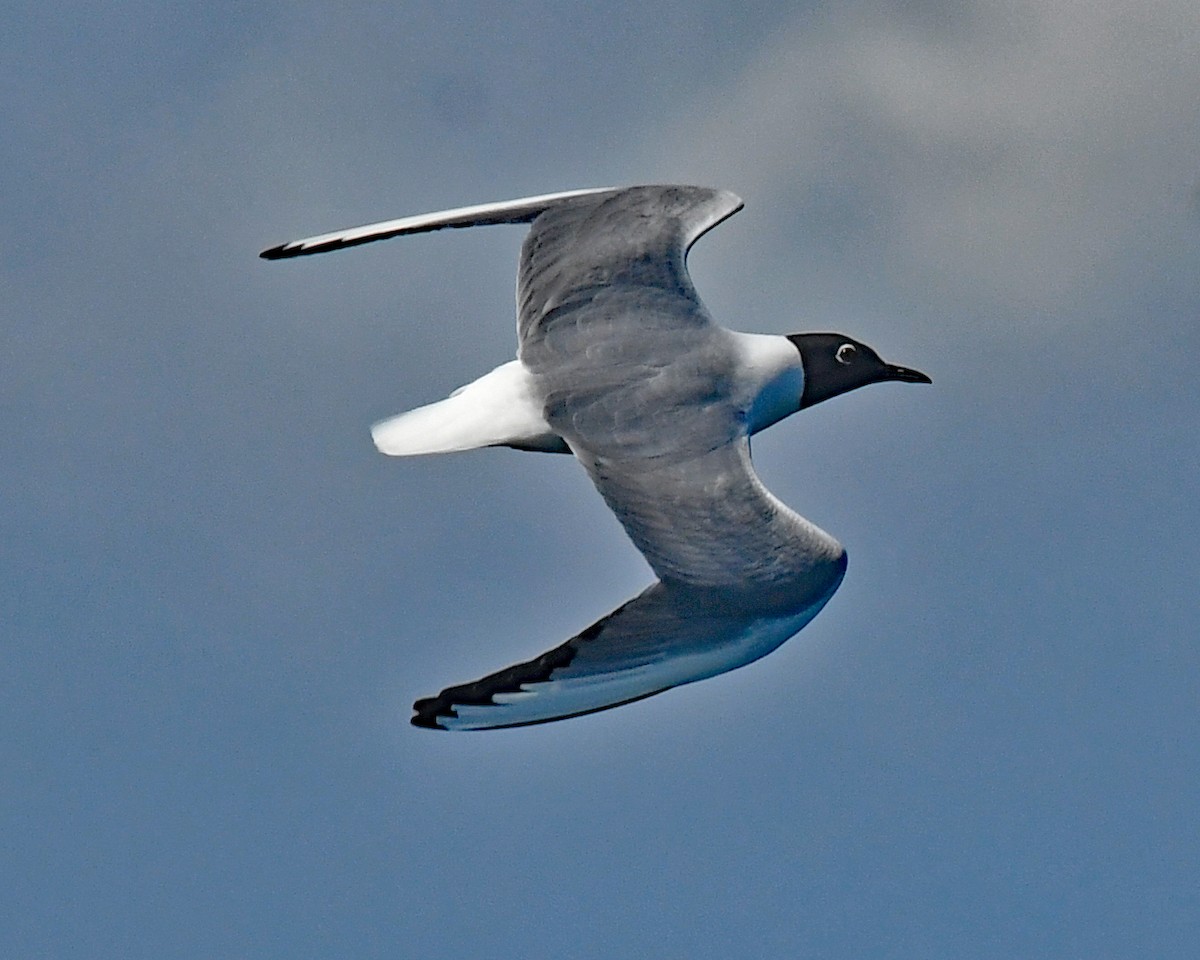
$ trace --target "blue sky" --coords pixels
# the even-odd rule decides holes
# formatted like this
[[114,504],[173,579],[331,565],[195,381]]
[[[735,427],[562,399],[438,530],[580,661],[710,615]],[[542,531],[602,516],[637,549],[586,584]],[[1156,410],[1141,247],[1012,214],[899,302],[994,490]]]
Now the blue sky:
[[[0,263],[0,561],[1,953],[16,957],[1191,957],[1200,932],[1200,660],[1196,639],[1200,182],[1200,13],[1193,2],[1000,3],[612,4],[586,11],[552,4],[327,4],[15,6],[1,44],[6,120],[0,151],[6,226]],[[443,394],[513,355],[512,287],[521,228],[452,231],[284,264],[257,260],[260,248],[329,229],[445,207],[585,186],[675,181],[731,188],[747,206],[692,251],[693,279],[724,323],[748,331],[841,330],[934,377],[932,389],[882,385],[831,402],[775,427],[754,445],[759,471],[773,491],[848,546],[849,575],[821,617],[773,655],[742,670],[608,713],[541,728],[440,736],[408,727],[410,701],[547,649],[643,588],[651,574],[570,460],[498,450],[403,462],[373,452],[369,423]]]

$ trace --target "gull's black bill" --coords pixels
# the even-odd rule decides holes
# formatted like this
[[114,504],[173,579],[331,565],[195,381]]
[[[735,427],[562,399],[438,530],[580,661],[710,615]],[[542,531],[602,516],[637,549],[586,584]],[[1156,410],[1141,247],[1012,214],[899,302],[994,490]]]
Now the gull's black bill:
[[902,366],[889,364],[885,368],[885,375],[880,379],[917,383],[932,384],[931,378],[920,371]]

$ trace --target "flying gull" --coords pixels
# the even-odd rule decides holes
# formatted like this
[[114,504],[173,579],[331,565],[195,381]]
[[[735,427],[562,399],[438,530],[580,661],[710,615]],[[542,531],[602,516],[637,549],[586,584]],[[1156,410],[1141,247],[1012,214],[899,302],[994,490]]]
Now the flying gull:
[[489,224],[530,223],[518,267],[518,356],[444,399],[378,423],[371,432],[382,453],[404,457],[496,446],[574,454],[659,580],[584,631],[540,656],[414,703],[413,725],[446,730],[490,729],[548,722],[615,707],[740,667],[766,655],[804,627],[830,599],[844,577],[847,556],[839,541],[786,506],[765,488],[751,466],[749,436],[785,417],[847,391],[881,381],[932,382],[920,371],[884,362],[870,346],[838,333],[766,335],[733,332],[714,323],[687,274],[686,252],[700,236],[742,208],[742,200],[725,190],[670,185],[578,190],[425,214],[325,234],[267,249],[260,256],[272,260],[324,252],[401,235]]

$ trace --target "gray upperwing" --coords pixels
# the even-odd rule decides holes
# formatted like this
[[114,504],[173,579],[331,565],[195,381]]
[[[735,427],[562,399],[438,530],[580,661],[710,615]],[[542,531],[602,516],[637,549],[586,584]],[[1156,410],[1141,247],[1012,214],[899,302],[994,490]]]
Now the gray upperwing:
[[732,193],[697,187],[631,187],[611,194],[571,199],[545,212],[534,221],[522,252],[519,283],[520,361],[536,381],[549,424],[570,443],[599,455],[632,459],[703,452],[731,441],[745,431],[740,419],[747,398],[737,397],[737,354],[730,334],[712,321],[691,284],[685,265],[686,250],[701,234],[742,207]]
[[655,573],[664,581],[714,591],[741,608],[774,615],[810,606],[845,570],[845,551],[834,538],[789,508],[767,490],[752,469],[746,436],[697,456],[641,458],[610,457],[582,448],[571,436],[564,434],[604,499]]
[[537,366],[537,342],[561,324],[585,321],[575,309],[598,300],[611,306],[608,315],[637,326],[638,311],[623,309],[633,305],[657,305],[660,320],[667,316],[681,324],[703,324],[709,322],[686,270],[686,250],[705,232],[742,208],[742,201],[729,191],[689,186],[638,186],[608,193],[570,199],[548,209],[534,221],[523,245],[518,279],[519,337],[522,360]]

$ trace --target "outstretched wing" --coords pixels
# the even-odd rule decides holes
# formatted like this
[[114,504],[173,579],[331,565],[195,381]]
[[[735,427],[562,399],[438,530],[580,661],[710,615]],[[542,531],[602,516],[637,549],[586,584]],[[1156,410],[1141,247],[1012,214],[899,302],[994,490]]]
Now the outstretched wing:
[[260,258],[275,260],[330,251],[398,236],[428,232],[446,228],[463,228],[473,226],[529,222],[548,209],[565,200],[589,195],[613,192],[611,188],[592,188],[469,206],[386,221],[341,230],[279,245],[261,252]]
[[468,684],[448,688],[435,697],[416,701],[413,725],[435,729],[474,730],[529,725],[573,717],[621,705],[736,668],[764,656],[804,626],[822,608],[837,584],[809,608],[781,617],[753,617],[701,592],[658,583],[565,643],[532,660],[508,668]]

